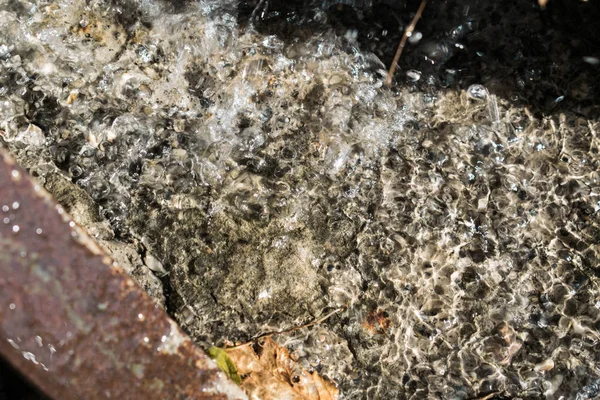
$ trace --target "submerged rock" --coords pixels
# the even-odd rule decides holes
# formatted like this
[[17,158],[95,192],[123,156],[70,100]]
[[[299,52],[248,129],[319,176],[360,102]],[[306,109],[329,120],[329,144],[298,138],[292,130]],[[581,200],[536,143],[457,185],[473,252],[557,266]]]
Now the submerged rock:
[[[272,3],[270,11],[250,24],[250,7],[224,0],[174,3],[114,1],[110,4],[77,0],[66,2],[4,2],[0,8],[0,138],[22,164],[43,182],[119,258],[127,261],[145,286],[194,339],[206,347],[223,340],[245,341],[261,333],[299,326],[342,306],[345,310],[316,326],[276,337],[296,353],[300,363],[338,382],[343,398],[426,398],[464,399],[492,395],[516,398],[588,396],[598,379],[600,300],[597,275],[600,226],[597,90],[590,78],[597,71],[594,63],[569,64],[571,58],[592,57],[590,42],[568,45],[540,28],[540,15],[526,2],[514,2],[514,11],[473,1],[470,8],[447,1],[432,5],[419,26],[423,39],[409,47],[398,87],[383,89],[386,67],[377,56],[397,40],[411,10],[382,2],[347,10],[341,6],[286,10]],[[396,13],[395,32],[383,34],[368,10],[388,6]],[[442,10],[455,10],[441,23],[433,19]],[[512,23],[496,15],[525,15]],[[507,37],[496,35],[504,28],[515,42],[507,47]],[[549,53],[531,47],[546,42]],[[548,61],[549,54],[568,58]],[[56,187],[57,175],[67,184]]]

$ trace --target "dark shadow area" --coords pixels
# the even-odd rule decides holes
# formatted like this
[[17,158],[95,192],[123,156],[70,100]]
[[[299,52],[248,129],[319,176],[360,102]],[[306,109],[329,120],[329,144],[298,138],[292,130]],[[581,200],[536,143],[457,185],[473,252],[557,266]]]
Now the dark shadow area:
[[51,400],[42,394],[18,372],[4,360],[0,356],[0,400]]
[[[569,110],[588,118],[596,118],[600,113],[599,103],[600,91],[597,81],[600,69],[600,8],[590,2],[571,0],[551,0],[543,11],[535,1],[526,0],[498,1],[440,1],[429,1],[415,32],[415,40],[406,47],[395,76],[396,84],[417,90],[435,92],[441,89],[464,89],[473,84],[483,84],[490,92],[511,100],[516,105],[529,105],[534,113],[547,114]],[[275,34],[290,44],[321,31],[332,29],[348,42],[348,52],[357,45],[361,50],[374,52],[388,68],[404,29],[421,2],[407,1],[376,0],[371,2],[350,0],[296,1],[273,0],[261,2],[250,0],[240,3],[238,20],[245,26],[253,19],[256,30],[264,34]]]

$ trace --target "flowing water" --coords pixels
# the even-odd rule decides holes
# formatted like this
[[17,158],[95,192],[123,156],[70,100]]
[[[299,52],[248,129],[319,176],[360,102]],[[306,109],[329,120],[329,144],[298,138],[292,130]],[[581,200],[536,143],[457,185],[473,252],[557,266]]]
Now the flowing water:
[[385,1],[265,2],[200,1],[194,2],[63,0],[0,0],[0,141],[109,249],[126,244],[151,271],[151,293],[201,346],[248,340],[259,334],[303,325],[339,308],[340,312],[318,325],[275,337],[291,349],[301,364],[337,382],[344,399],[439,399],[505,398],[592,399],[600,393],[600,313],[599,270],[600,217],[599,57],[597,13],[589,4],[552,0],[545,12],[530,2],[440,1],[429,4],[404,54],[392,89],[383,86],[390,58],[418,3]]

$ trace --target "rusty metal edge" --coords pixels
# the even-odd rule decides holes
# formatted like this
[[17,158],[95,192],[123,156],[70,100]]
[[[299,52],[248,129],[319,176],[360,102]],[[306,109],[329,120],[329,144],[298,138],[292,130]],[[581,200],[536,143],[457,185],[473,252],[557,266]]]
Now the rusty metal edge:
[[231,381],[217,367],[142,289],[135,284],[66,213],[41,186],[36,183],[0,148],[0,354],[51,398],[60,399],[246,399],[245,393]]

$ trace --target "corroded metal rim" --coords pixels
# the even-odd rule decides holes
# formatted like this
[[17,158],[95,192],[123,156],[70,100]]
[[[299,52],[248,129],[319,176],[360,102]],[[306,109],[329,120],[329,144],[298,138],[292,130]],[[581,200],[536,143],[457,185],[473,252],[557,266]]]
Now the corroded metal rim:
[[242,399],[244,395],[161,309],[67,216],[63,209],[10,158],[0,150],[0,354],[51,397],[57,399]]

